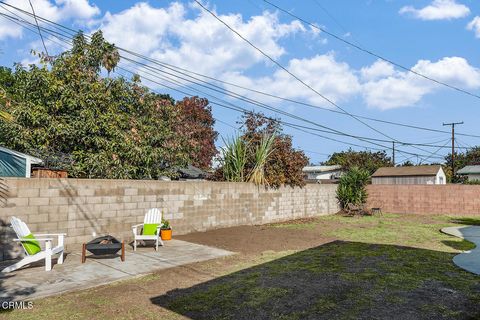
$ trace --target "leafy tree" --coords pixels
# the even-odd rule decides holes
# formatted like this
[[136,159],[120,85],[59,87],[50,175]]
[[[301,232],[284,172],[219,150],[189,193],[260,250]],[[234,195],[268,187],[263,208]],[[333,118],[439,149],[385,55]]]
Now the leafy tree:
[[365,203],[367,198],[366,184],[369,182],[370,174],[367,170],[356,167],[351,167],[347,172],[340,177],[339,185],[336,192],[341,208],[346,208],[348,204],[361,205]]
[[176,108],[179,113],[179,124],[176,128],[178,134],[186,137],[188,148],[190,151],[190,158],[191,164],[197,167],[205,169],[210,168],[213,157],[218,153],[214,142],[219,134],[212,128],[215,122],[207,99],[196,97],[185,98],[181,101],[177,101]]
[[[455,172],[456,172],[460,169],[468,165],[480,165],[480,146],[476,146],[463,153],[455,152],[455,164],[454,162]],[[452,177],[451,169],[452,165],[451,153],[445,156],[445,166],[444,170],[446,171],[447,179],[453,182],[464,182],[465,178],[458,176]]]
[[11,86],[13,82],[13,78],[12,73],[10,68],[0,67],[0,119],[7,121],[11,121],[13,116],[6,110],[10,108],[11,102],[8,96],[8,91]]
[[409,160],[406,161],[399,165],[403,167],[408,166],[415,166],[415,164]]
[[[122,78],[101,77],[103,69],[109,73],[114,70],[119,60],[118,50],[104,40],[101,32],[96,32],[89,43],[80,32],[74,39],[72,49],[53,59],[43,59],[43,66],[30,65],[28,69],[16,64],[14,71],[9,73],[2,69],[0,73],[0,87],[6,87],[8,99],[12,102],[7,111],[14,117],[12,122],[0,121],[0,143],[8,147],[45,158],[63,158],[65,160],[54,165],[68,170],[71,177],[155,179],[162,175],[174,176],[172,168],[187,165],[201,149],[192,148],[191,137],[179,134],[178,129],[186,120],[191,128],[198,112],[194,112],[192,117],[181,114],[186,108],[177,108],[171,98],[153,93],[142,85],[137,75],[130,82]],[[207,139],[214,139],[212,132]],[[201,125],[208,125],[208,120]],[[66,155],[61,157],[51,155]]]
[[393,166],[391,159],[386,153],[385,151],[372,152],[370,151],[355,151],[350,149],[346,151],[336,152],[331,155],[328,160],[323,163],[326,165],[340,165],[347,170],[354,167],[367,170],[372,175],[379,167],[389,167]]

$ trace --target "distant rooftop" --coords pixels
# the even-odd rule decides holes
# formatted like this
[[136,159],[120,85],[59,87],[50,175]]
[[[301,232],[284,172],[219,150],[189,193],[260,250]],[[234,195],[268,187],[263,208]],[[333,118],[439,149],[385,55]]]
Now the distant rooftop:
[[325,172],[338,170],[342,169],[342,166],[340,165],[334,165],[326,166],[320,165],[322,166],[307,166],[302,169],[303,172]]
[[415,166],[393,167],[382,167],[377,170],[371,177],[388,177],[411,176],[434,176],[438,173],[441,168],[441,165],[422,165],[420,166]]
[[461,175],[472,174],[480,174],[480,165],[468,165],[470,166],[465,166],[465,167],[457,171],[457,173]]
[[201,179],[205,178],[206,174],[204,171],[194,166],[190,165],[189,165],[185,168],[178,168],[177,170],[179,174],[180,172],[181,178],[188,179]]
[[31,163],[34,164],[39,164],[43,163],[43,160],[33,156],[23,153],[10,149],[0,146],[0,151],[6,153],[22,158],[30,160]]

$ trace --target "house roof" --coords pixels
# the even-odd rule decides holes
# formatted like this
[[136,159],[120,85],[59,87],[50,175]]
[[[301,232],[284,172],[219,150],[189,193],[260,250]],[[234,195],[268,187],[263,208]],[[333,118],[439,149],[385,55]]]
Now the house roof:
[[465,166],[465,167],[457,171],[457,173],[461,175],[470,174],[480,174],[480,165],[468,165],[470,166]]
[[322,172],[333,171],[342,169],[342,166],[340,165],[331,165],[329,166],[307,166],[302,169],[303,172]]
[[415,166],[393,167],[382,167],[377,170],[371,177],[389,177],[412,176],[435,176],[441,169],[441,165],[423,165],[419,166]]
[[31,163],[34,164],[39,164],[43,163],[43,160],[33,156],[16,151],[3,147],[0,146],[0,151],[2,152],[11,154],[18,157],[30,160]]
[[206,175],[206,173],[202,170],[194,166],[190,165],[189,165],[185,168],[178,168],[177,170],[181,175],[182,178],[191,179],[201,179],[205,177]]

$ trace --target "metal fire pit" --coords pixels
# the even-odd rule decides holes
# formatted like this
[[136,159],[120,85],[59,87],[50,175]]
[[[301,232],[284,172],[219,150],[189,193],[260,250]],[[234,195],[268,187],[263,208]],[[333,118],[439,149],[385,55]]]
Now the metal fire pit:
[[121,261],[125,261],[125,246],[123,241],[121,242],[112,236],[108,235],[106,236],[98,237],[85,244],[83,244],[82,249],[82,263],[84,263],[86,259],[86,251],[89,251],[94,256],[116,255],[121,249]]

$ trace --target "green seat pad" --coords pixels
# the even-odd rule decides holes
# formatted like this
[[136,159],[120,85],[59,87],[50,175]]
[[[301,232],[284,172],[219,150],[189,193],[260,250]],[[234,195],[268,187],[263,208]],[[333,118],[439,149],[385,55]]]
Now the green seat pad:
[[159,224],[144,224],[143,229],[143,235],[156,235],[157,231],[157,228]]
[[41,250],[40,244],[36,239],[33,234],[29,234],[29,235],[23,237],[22,240],[29,240],[27,241],[22,241],[23,246],[28,254],[29,255],[35,255],[35,254],[40,252]]

